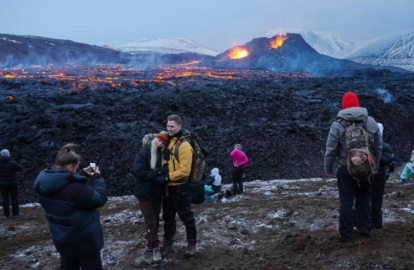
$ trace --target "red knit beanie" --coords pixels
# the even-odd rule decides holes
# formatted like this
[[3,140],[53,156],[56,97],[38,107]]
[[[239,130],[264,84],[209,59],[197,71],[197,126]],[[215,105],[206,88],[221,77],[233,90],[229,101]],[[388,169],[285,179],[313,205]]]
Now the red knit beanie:
[[360,107],[359,101],[357,96],[352,92],[348,92],[343,96],[342,103],[342,109],[345,109],[353,107]]

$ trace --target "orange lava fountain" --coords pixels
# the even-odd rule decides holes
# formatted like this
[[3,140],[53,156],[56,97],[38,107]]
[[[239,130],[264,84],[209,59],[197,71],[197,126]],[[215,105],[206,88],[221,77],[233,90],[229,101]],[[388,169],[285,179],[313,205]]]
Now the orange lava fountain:
[[271,48],[276,49],[282,46],[285,40],[289,37],[281,35],[278,35],[270,42]]
[[247,49],[240,46],[237,46],[233,48],[228,52],[227,57],[231,59],[240,59],[246,57],[250,54],[248,50]]

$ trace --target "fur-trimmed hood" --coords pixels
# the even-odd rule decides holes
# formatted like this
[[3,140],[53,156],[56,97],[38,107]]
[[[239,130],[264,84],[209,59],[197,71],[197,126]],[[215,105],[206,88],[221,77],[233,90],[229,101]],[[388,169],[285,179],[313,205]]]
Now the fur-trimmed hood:
[[154,138],[155,138],[156,134],[146,134],[142,140],[143,147],[147,149],[151,149],[151,143]]

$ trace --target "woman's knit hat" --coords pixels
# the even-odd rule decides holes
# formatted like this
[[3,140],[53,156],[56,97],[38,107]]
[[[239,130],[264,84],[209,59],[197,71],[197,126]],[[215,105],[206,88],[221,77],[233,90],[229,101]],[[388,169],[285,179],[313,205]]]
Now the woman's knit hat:
[[169,139],[168,134],[166,131],[163,131],[159,132],[156,136],[157,139],[164,142],[164,143],[168,144]]
[[352,92],[348,92],[343,96],[342,101],[342,109],[345,109],[353,107],[360,107],[359,101],[357,96]]
[[10,154],[9,150],[5,149],[3,149],[2,151],[1,149],[1,154],[0,155],[3,157],[9,157],[10,155]]
[[242,148],[241,144],[235,144],[235,148],[239,149],[243,149]]

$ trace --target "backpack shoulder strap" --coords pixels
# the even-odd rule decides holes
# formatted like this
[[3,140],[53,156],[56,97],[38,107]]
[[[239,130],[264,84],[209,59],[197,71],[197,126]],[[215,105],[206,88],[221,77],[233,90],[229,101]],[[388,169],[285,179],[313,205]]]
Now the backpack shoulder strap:
[[343,126],[345,128],[351,125],[351,122],[346,120],[345,119],[341,117],[337,117],[335,121],[336,122],[337,122]]
[[179,162],[179,148],[183,142],[188,142],[190,141],[186,138],[181,138],[177,140],[174,146],[174,151],[173,153],[177,161]]

